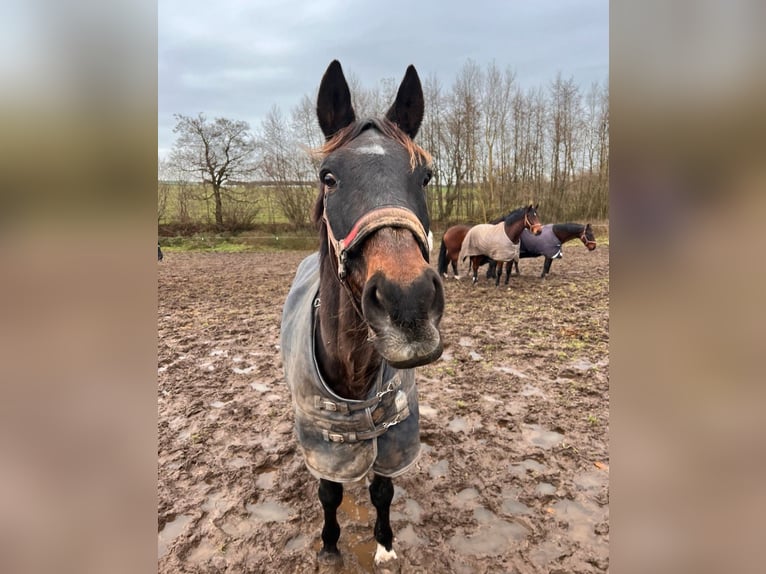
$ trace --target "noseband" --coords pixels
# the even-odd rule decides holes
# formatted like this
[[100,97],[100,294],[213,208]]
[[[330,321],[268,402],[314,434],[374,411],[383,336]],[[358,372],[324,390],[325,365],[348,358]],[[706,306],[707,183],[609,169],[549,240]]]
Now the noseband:
[[581,241],[584,243],[587,248],[590,248],[591,243],[595,249],[596,245],[596,241],[590,240],[586,237],[585,232],[583,232],[583,233],[580,237]]
[[336,239],[329,220],[325,195],[325,208],[323,212],[323,218],[327,232],[328,239],[337,259],[339,280],[344,284],[347,273],[346,266],[349,255],[369,236],[378,230],[387,227],[402,228],[410,230],[416,238],[426,261],[429,262],[428,235],[419,218],[409,209],[402,207],[382,207],[371,210],[358,219],[348,234],[340,240]]
[[[528,214],[525,210],[524,217],[524,227],[532,231],[534,227],[531,223],[528,217]],[[539,225],[541,224],[536,224]]]

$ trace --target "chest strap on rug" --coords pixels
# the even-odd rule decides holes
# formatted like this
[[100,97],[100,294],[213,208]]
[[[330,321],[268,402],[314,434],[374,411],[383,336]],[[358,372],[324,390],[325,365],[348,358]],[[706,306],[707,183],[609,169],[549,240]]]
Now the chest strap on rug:
[[396,416],[390,421],[385,422],[379,426],[369,431],[351,432],[334,432],[326,430],[322,430],[322,436],[325,441],[339,443],[350,443],[373,439],[382,435],[391,427],[401,422],[409,416],[410,412],[407,405],[401,411],[397,412]]
[[397,374],[386,384],[385,388],[379,391],[372,397],[364,401],[355,401],[351,403],[344,401],[335,401],[319,395],[314,395],[314,407],[319,410],[325,410],[333,412],[345,413],[357,411],[376,406],[385,395],[397,391],[401,385],[401,377]]

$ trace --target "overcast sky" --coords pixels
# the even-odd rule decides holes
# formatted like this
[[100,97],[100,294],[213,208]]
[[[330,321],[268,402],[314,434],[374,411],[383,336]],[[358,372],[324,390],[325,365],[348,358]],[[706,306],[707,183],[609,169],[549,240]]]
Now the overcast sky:
[[422,79],[434,74],[447,90],[469,57],[484,69],[493,59],[501,70],[510,65],[521,87],[547,86],[559,71],[586,89],[593,83],[608,80],[608,0],[380,0],[376,1],[356,0],[158,0],[158,145],[160,157],[165,157],[175,141],[173,113],[194,115],[201,111],[211,118],[220,116],[249,122],[254,131],[274,104],[286,114],[307,94],[313,99],[323,72],[332,59],[338,59],[347,75],[355,74],[365,88],[375,87],[383,78],[402,78],[407,65],[414,64]]

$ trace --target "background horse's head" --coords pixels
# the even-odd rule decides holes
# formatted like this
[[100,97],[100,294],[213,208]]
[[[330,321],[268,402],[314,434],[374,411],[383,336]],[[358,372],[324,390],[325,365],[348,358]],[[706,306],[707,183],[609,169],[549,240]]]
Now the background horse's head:
[[539,235],[542,230],[542,225],[540,221],[536,210],[537,206],[530,205],[519,208],[501,218],[504,222],[505,233],[512,242],[517,243],[521,234],[525,228],[535,235]]
[[585,227],[584,231],[580,238],[585,246],[590,252],[596,248],[596,243],[595,236],[590,223],[588,223]]
[[367,325],[376,351],[394,367],[408,368],[434,361],[443,351],[438,327],[444,308],[444,295],[440,277],[430,266],[428,237],[430,226],[424,189],[431,177],[430,155],[413,142],[423,117],[424,103],[420,81],[414,67],[408,67],[394,102],[384,119],[356,120],[348,86],[339,63],[335,61],[330,64],[321,82],[317,103],[318,121],[327,141],[319,151],[322,157],[319,174],[320,193],[313,216],[320,227],[322,266],[336,276],[337,296],[342,297],[341,284],[352,300],[353,306]]

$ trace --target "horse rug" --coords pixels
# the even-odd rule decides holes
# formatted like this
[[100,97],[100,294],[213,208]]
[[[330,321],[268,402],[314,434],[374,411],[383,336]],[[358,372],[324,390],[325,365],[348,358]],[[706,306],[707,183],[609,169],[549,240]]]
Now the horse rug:
[[508,261],[518,259],[519,253],[519,243],[515,244],[508,238],[504,228],[505,224],[501,221],[497,224],[480,224],[471,228],[464,238],[459,256],[459,262],[470,256],[485,255],[496,261]]
[[550,259],[562,258],[563,254],[561,250],[561,242],[553,231],[553,224],[547,224],[542,227],[542,231],[539,235],[535,235],[525,228],[521,234],[520,247],[520,254],[523,256],[537,256],[542,255]]
[[319,283],[319,253],[314,253],[301,262],[283,308],[281,334],[281,352],[286,380],[291,392],[297,438],[307,468],[314,476],[341,483],[357,481],[366,476],[370,469],[383,476],[395,477],[407,471],[418,459],[420,451],[418,398],[413,369],[395,369],[383,361],[376,383],[364,400],[351,400],[338,396],[328,387],[319,370],[315,354],[316,309],[321,305],[318,297]]

